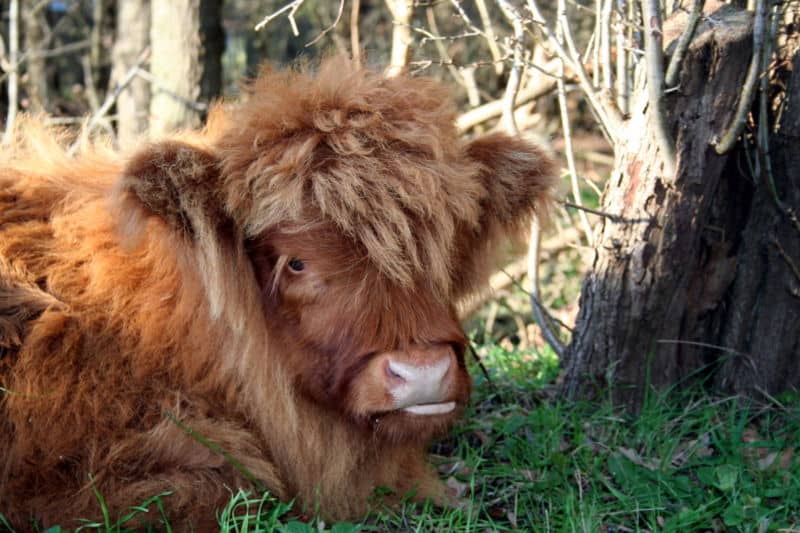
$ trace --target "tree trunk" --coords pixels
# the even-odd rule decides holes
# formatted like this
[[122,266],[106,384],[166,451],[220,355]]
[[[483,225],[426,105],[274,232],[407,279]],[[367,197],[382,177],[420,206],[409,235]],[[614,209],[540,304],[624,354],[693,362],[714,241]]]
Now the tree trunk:
[[[767,186],[750,175],[743,151],[717,156],[712,143],[730,125],[752,52],[752,15],[726,5],[699,28],[682,67],[679,91],[667,95],[668,122],[675,139],[678,162],[675,177],[665,176],[659,150],[646,120],[647,96],[643,82],[637,84],[632,114],[627,127],[628,136],[616,149],[616,164],[603,199],[603,211],[619,215],[621,219],[603,219],[593,268],[584,283],[577,326],[563,361],[565,392],[590,396],[597,387],[612,387],[615,398],[636,408],[649,386],[660,388],[702,377],[725,388],[740,390],[761,387],[770,392],[800,383],[798,333],[800,329],[800,280],[772,241],[776,239],[795,266],[800,262],[800,231],[771,199]],[[800,115],[790,103],[783,114],[781,132],[773,141],[773,169],[783,204],[795,208],[800,205],[796,137],[800,127]],[[790,98],[800,102],[800,89],[794,77]]]
[[[32,113],[40,113],[47,112],[49,103],[49,88],[45,58],[34,54],[27,59],[25,67],[24,86],[28,101],[26,110]],[[20,13],[23,23],[24,41],[23,50],[27,53],[42,51],[47,45],[49,29],[45,11],[48,3],[23,2]]]
[[207,102],[222,95],[223,77],[222,58],[225,48],[225,34],[222,24],[222,0],[200,0],[200,36],[202,48],[201,56],[202,72],[200,96],[202,101]]
[[151,27],[150,31],[151,51],[151,73],[154,78],[151,87],[150,116],[150,135],[156,137],[175,130],[194,127],[200,124],[200,115],[197,105],[200,89],[201,72],[200,55],[199,10],[200,0],[151,0]]
[[[113,62],[112,85],[119,83],[134,66],[141,55],[148,46],[150,29],[150,0],[117,0],[117,34],[113,52]],[[117,137],[120,147],[125,148],[131,147],[148,129],[148,111],[150,96],[150,87],[146,80],[135,77],[119,95],[116,102],[118,119],[117,124]]]

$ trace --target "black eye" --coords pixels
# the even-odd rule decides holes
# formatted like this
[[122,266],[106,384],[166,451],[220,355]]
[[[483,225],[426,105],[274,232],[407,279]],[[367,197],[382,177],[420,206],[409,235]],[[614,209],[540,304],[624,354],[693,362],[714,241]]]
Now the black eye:
[[293,258],[289,260],[288,265],[290,269],[294,272],[299,272],[303,271],[305,267],[304,262],[298,259],[294,258]]

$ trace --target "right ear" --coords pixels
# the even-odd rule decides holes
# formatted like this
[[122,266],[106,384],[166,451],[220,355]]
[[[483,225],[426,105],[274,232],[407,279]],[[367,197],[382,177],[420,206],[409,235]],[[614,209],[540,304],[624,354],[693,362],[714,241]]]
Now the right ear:
[[219,197],[220,175],[217,160],[210,152],[183,142],[167,141],[148,146],[133,155],[125,166],[113,193],[113,200],[120,217],[123,233],[133,236],[141,233],[148,218],[155,216],[165,223],[171,230],[190,240],[196,239],[198,235],[226,218],[222,213],[222,203]]
[[466,146],[466,158],[478,168],[477,177],[486,193],[480,204],[480,213],[477,227],[461,229],[456,245],[457,255],[455,262],[457,273],[454,282],[454,296],[458,299],[483,288],[499,262],[499,256],[504,250],[504,244],[520,240],[527,232],[532,215],[546,219],[552,200],[552,189],[556,182],[556,164],[541,148],[527,141],[501,133],[493,133],[474,140]]

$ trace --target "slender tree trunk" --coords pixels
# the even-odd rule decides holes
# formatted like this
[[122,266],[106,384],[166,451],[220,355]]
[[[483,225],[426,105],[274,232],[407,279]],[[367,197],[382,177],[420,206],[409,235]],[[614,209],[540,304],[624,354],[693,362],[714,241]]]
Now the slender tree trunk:
[[[119,83],[136,64],[139,57],[146,49],[149,43],[150,25],[150,0],[117,0],[117,21],[116,40],[113,51],[112,85]],[[131,147],[148,129],[148,112],[150,96],[150,88],[147,81],[137,77],[130,82],[117,98],[117,139],[121,148]]]
[[[25,68],[24,87],[28,100],[27,110],[32,113],[41,113],[47,111],[49,103],[49,88],[45,58],[34,54],[27,59]],[[46,45],[49,30],[45,10],[47,3],[23,2],[21,9],[21,16],[23,23],[24,40],[23,49],[26,53],[41,51]]]
[[200,121],[200,114],[196,106],[200,92],[200,83],[202,72],[200,60],[200,19],[199,14],[200,0],[151,0],[151,27],[150,31],[151,51],[151,73],[153,77],[151,88],[150,115],[150,135],[156,137],[178,129],[196,127]]
[[[711,143],[730,125],[752,52],[752,15],[725,5],[700,27],[683,63],[678,92],[667,95],[668,125],[676,141],[678,167],[674,178],[665,175],[660,153],[646,122],[647,95],[639,72],[627,137],[616,149],[616,164],[603,200],[603,211],[622,217],[603,220],[593,267],[584,284],[576,330],[563,360],[566,393],[591,395],[595,387],[612,386],[616,399],[637,406],[648,386],[660,388],[696,377],[712,377],[711,382],[736,390],[760,387],[770,391],[800,384],[800,368],[796,363],[800,350],[800,276],[789,264],[800,264],[800,226],[796,227],[785,210],[800,207],[796,135],[800,128],[797,105],[785,105],[780,134],[773,144],[775,178],[784,209],[778,209],[761,177],[754,181],[743,151],[718,156]],[[800,102],[800,91],[793,77],[788,102]]]
[[202,49],[201,56],[202,71],[200,97],[202,101],[207,102],[220,96],[222,92],[223,82],[222,56],[225,49],[225,32],[222,25],[222,0],[200,0],[200,36]]
[[390,77],[398,75],[407,67],[411,53],[411,45],[413,41],[411,26],[411,22],[413,14],[414,2],[410,0],[386,0],[387,5],[393,17],[392,45],[390,63],[386,70],[386,75]]

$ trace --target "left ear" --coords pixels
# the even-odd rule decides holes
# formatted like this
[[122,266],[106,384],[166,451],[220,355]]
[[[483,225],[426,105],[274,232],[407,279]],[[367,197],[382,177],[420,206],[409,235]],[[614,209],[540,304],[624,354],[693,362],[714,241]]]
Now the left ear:
[[496,264],[495,260],[510,236],[512,241],[521,239],[526,233],[532,215],[546,219],[552,199],[552,189],[556,182],[556,164],[539,146],[524,140],[500,133],[493,133],[471,141],[466,147],[466,156],[470,162],[478,167],[477,176],[486,192],[486,196],[481,200],[479,223],[475,228],[461,228],[456,244],[456,278],[454,282],[454,295],[457,299],[483,287]]
[[173,232],[189,240],[196,239],[198,235],[225,219],[218,194],[219,188],[219,171],[216,158],[207,150],[177,141],[166,141],[148,146],[133,155],[125,166],[113,192],[113,199],[125,233],[136,234],[144,228],[140,224],[150,217],[157,217]]

